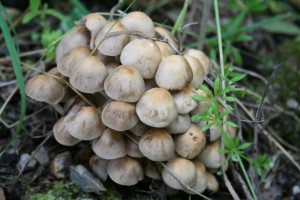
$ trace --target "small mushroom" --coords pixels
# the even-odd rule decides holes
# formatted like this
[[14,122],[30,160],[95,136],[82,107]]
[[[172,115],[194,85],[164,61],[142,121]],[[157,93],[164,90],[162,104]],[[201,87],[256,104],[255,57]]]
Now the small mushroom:
[[168,90],[179,90],[183,89],[186,85],[188,83],[192,80],[193,77],[192,70],[186,59],[182,56],[176,55],[172,55],[165,57],[160,63],[156,71],[155,78],[156,82],[159,87],[164,88]]
[[64,117],[62,117],[56,122],[53,128],[53,134],[57,142],[63,145],[68,146],[72,146],[78,144],[81,140],[74,137],[69,133],[66,127],[65,120],[64,122]]
[[120,58],[120,60],[123,65],[127,65],[134,66],[140,73],[142,77],[146,79],[150,79],[154,77],[156,71],[158,66],[162,59],[160,50],[159,48],[154,41],[145,39],[137,39],[128,43],[123,49]]
[[66,123],[66,127],[69,132],[72,136],[82,140],[91,140],[96,138],[100,136],[103,132],[105,128],[101,120],[101,113],[100,109],[97,109],[93,107],[83,106],[85,107],[81,107],[77,114],[71,113],[70,112],[68,117],[65,117]]
[[211,71],[210,68],[211,61],[210,60],[202,51],[195,49],[188,49],[185,54],[186,55],[188,55],[194,57],[202,64],[205,74],[206,75],[208,75],[210,72]]
[[100,157],[106,159],[110,159],[108,160],[119,158],[125,156],[127,152],[126,153],[126,148],[125,139],[123,133],[107,128],[103,133],[101,137],[99,137],[93,141],[92,146],[93,151]]
[[203,67],[201,63],[194,57],[188,55],[184,55],[184,56],[189,64],[192,70],[193,74],[193,78],[190,84],[194,88],[198,88],[198,85],[201,85],[203,83],[205,76],[205,72]]
[[93,173],[102,181],[106,181],[108,176],[107,170],[108,160],[98,157],[100,156],[94,155],[90,158],[89,163],[89,165]]
[[109,74],[104,83],[104,88],[107,95],[111,98],[118,101],[131,102],[131,103],[136,102],[139,100],[145,91],[145,85],[144,81],[142,77],[137,69],[131,66],[123,65],[120,66],[116,68]]
[[191,85],[186,85],[182,90],[174,92],[173,95],[172,95],[175,101],[176,105],[178,109],[178,113],[181,114],[187,114],[192,111],[198,106],[198,102],[197,102],[191,97],[196,94],[193,91],[193,87],[192,89]]
[[172,159],[175,155],[174,144],[173,140],[171,136],[166,130],[162,129],[156,129],[154,128],[149,130],[140,138],[139,143],[139,148],[143,155],[149,159],[153,161],[167,161]]
[[174,36],[173,36],[171,32],[170,32],[166,29],[162,27],[157,26],[156,28],[155,26],[155,30],[157,34],[161,37],[165,39],[167,39],[168,43],[166,43],[170,46],[172,46],[171,48],[174,52],[175,55],[175,52],[173,48],[179,49],[178,48],[178,42]]
[[[175,189],[182,190],[186,189],[185,185],[186,186],[193,187],[196,183],[197,175],[197,171],[195,165],[189,160],[182,158],[178,157],[166,163],[166,167],[163,168],[162,173],[162,178],[165,183],[170,187]],[[178,179],[179,180],[181,181],[179,183]],[[180,184],[183,183],[184,185]]]
[[219,184],[215,176],[212,174],[208,172],[206,172],[205,175],[206,175],[207,185],[207,189],[210,193],[214,193],[218,191],[219,189]]
[[40,101],[45,102],[51,104],[56,104],[60,102],[63,98],[65,93],[63,85],[61,85],[59,81],[47,75],[43,74],[38,74],[34,76],[29,80],[28,80],[25,86],[25,89],[27,96],[37,101]]
[[168,43],[159,41],[155,41],[156,44],[160,50],[162,58],[162,59],[166,57],[171,55],[175,55],[176,53]]
[[134,127],[129,130],[130,132],[137,136],[141,136],[145,134],[147,130],[148,130],[151,128],[140,121],[138,121],[138,122]]
[[[154,37],[155,33],[154,29],[154,25],[150,17],[149,17],[144,13],[139,11],[135,11],[127,14],[119,20],[123,24],[129,32],[135,32],[140,33],[146,36],[153,37]],[[134,36],[131,36],[131,40],[135,38]]]
[[191,125],[191,120],[189,114],[185,114],[185,115],[178,114],[176,118],[171,124],[166,127],[166,130],[172,134],[177,134],[186,132],[190,127]]
[[[193,161],[194,164],[196,168],[197,174],[196,182],[194,186],[191,188],[195,191],[199,193],[203,193],[204,191],[207,187],[206,171],[205,167],[201,162],[197,161]],[[192,193],[193,195],[193,192],[189,192]]]
[[124,157],[112,160],[109,161],[107,168],[108,174],[111,179],[116,183],[122,185],[129,186],[137,184],[140,181],[144,178],[144,174],[143,169],[141,165],[138,160],[129,156]]
[[70,77],[70,81],[71,85],[77,89],[82,92],[89,93],[93,93],[102,91],[104,86],[104,82],[108,74],[107,70],[104,64],[97,57],[93,56],[88,56],[79,62],[72,73]]
[[70,152],[67,151],[56,155],[52,161],[51,161],[49,169],[52,175],[53,175],[57,178],[64,178],[67,176],[67,172],[71,164],[71,156]]
[[204,148],[206,143],[206,139],[205,136],[199,127],[194,124],[192,124],[188,130],[184,133],[179,135],[175,138],[175,149],[178,155],[179,155],[184,158],[191,159],[193,159],[199,155],[200,153]]
[[128,137],[125,138],[126,148],[127,152],[127,156],[128,155],[132,157],[139,158],[145,157],[144,156],[141,152],[139,148],[138,144],[140,137],[133,135],[129,133],[127,134],[130,135],[130,138]]
[[102,112],[102,120],[104,124],[108,127],[118,131],[123,131],[128,130],[134,127],[138,122],[138,118],[136,113],[136,109],[134,104],[118,101],[112,101],[108,103],[107,103],[104,108]]
[[175,102],[172,96],[166,89],[160,88],[152,88],[144,93],[144,94],[138,102],[136,106],[136,111],[139,118],[142,122],[149,126],[160,128],[168,126],[170,124],[176,119],[177,115],[177,110]]
[[[129,40],[129,35],[125,32],[127,32],[127,30],[123,24],[119,22],[113,20],[108,22],[107,22],[97,35],[95,41],[95,46],[98,46],[98,50],[103,54],[109,56],[115,56],[120,55],[123,48],[128,42]],[[120,33],[123,32],[125,33]]]
[[145,160],[144,165],[143,163],[144,171],[146,176],[156,180],[160,180],[161,178],[162,165],[158,162],[154,162],[149,160]]

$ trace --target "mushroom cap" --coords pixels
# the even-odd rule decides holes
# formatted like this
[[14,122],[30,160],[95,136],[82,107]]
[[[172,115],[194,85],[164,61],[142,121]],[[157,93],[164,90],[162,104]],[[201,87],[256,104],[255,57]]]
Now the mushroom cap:
[[89,48],[85,46],[80,46],[82,47],[77,47],[72,49],[65,54],[64,55],[61,60],[60,65],[59,63],[58,68],[59,72],[65,76],[70,77],[75,67],[80,61],[89,56],[90,53],[90,49]]
[[[127,137],[125,139],[127,154],[128,155],[132,157],[140,158],[144,157],[144,156],[139,149],[138,143],[135,143],[139,141],[140,137],[134,135],[129,133],[131,138]],[[132,137],[134,140],[134,141],[131,139]]]
[[[153,21],[152,22],[151,18],[144,13],[139,11],[135,11],[127,14],[119,20],[123,24],[129,32],[138,32],[150,37],[154,37],[155,33]],[[135,37],[131,37],[132,40]]]
[[193,99],[192,96],[196,94],[193,91],[193,87],[192,89],[191,85],[186,85],[183,89],[175,92],[172,95],[175,101],[176,105],[178,109],[178,113],[181,114],[187,114],[192,111],[198,106],[198,102]]
[[70,134],[66,128],[66,124],[64,122],[64,116],[57,121],[53,127],[53,134],[57,142],[63,145],[68,146],[72,146],[78,144],[81,140],[78,139],[74,137]]
[[176,39],[172,33],[166,29],[162,27],[157,26],[155,27],[155,31],[160,37],[164,37],[163,38],[168,40],[168,43],[167,43],[170,47],[170,45],[174,47],[172,48],[171,48],[174,52],[175,55],[175,51],[172,49],[174,48],[178,49],[178,43]]
[[50,69],[47,73],[51,74],[61,79],[56,79],[55,77],[55,79],[61,83],[63,85],[65,84],[64,80],[67,81],[68,79],[67,77],[60,73],[60,72],[57,67],[54,67]]
[[138,118],[136,113],[136,109],[134,104],[118,101],[112,101],[108,103],[107,103],[104,108],[102,112],[102,120],[104,124],[108,127],[118,131],[123,131],[128,130],[134,127],[138,122]]
[[159,48],[154,41],[146,39],[137,39],[128,43],[123,49],[120,58],[120,60],[123,65],[127,65],[134,66],[140,73],[142,77],[146,79],[150,79],[154,77],[156,71],[158,66],[162,59],[160,50]]
[[173,47],[170,47],[168,43],[159,41],[155,41],[156,44],[160,50],[162,58],[162,59],[166,57],[171,55],[175,55],[177,53],[171,48]]
[[186,132],[190,127],[191,125],[191,120],[189,114],[183,114],[185,115],[179,114],[178,114],[175,120],[169,125],[166,128],[167,131],[172,134],[177,134]]
[[211,71],[210,66],[211,62],[209,58],[201,51],[196,49],[188,49],[185,54],[186,55],[188,55],[194,57],[202,64],[205,74],[206,75],[208,75],[210,72]]
[[[198,115],[196,114],[200,113],[204,112],[208,110],[211,104],[211,101],[200,101],[199,103],[198,101],[198,105],[192,112],[191,110],[191,115]],[[209,97],[207,93],[206,93],[202,90],[201,89],[197,89],[196,92],[198,94],[205,97]]]
[[100,136],[103,132],[105,128],[101,120],[101,112],[100,110],[93,107],[84,106],[80,108],[80,109],[76,114],[72,113],[71,112],[70,116],[65,118],[66,122],[66,127],[69,132],[72,136],[82,140],[91,140],[96,138]]
[[88,46],[90,39],[89,35],[89,31],[83,26],[78,26],[80,27],[76,27],[73,31],[68,34],[61,40],[56,49],[56,60],[57,66],[59,66],[61,62],[61,60],[65,53],[66,53],[72,49],[77,47],[84,46]]
[[112,180],[118,184],[128,186],[134,185],[136,184],[144,178],[144,174],[143,169],[141,165],[138,160],[129,156],[124,157],[112,160],[109,161],[107,169],[108,173],[108,174]]
[[218,191],[219,189],[219,184],[215,176],[212,174],[208,172],[206,172],[205,175],[206,175],[207,185],[207,190],[214,193]]
[[191,81],[193,77],[192,70],[186,59],[182,56],[176,55],[172,55],[165,57],[160,63],[156,71],[155,78],[156,82],[159,87],[164,88],[168,90],[179,90],[183,89],[186,85],[187,83]]
[[92,146],[93,151],[100,157],[106,159],[114,159],[122,157],[126,155],[126,145],[124,136],[122,132],[120,132],[107,128],[100,137],[99,137],[93,141]]
[[[199,193],[203,193],[206,188],[207,188],[206,171],[205,167],[201,162],[197,161],[193,161],[194,164],[196,168],[197,173],[197,177],[195,185],[192,188],[193,190]],[[189,192],[193,194],[193,192],[189,191]]]
[[120,64],[116,62],[111,62],[107,64],[106,63],[106,68],[108,72],[109,75],[114,69],[115,69],[120,66]]
[[207,145],[203,150],[197,157],[196,160],[200,161],[202,163],[208,168],[217,168],[221,167],[224,162],[225,158],[223,154],[219,154],[218,150],[221,148],[221,145],[219,140],[217,140]]
[[27,81],[26,86],[25,84],[25,89],[27,96],[37,101],[40,101],[45,102],[51,104],[56,104],[60,102],[63,98],[65,93],[63,85],[60,84],[59,81],[51,77],[44,74],[37,74]]
[[78,63],[71,75],[70,80],[71,85],[77,89],[82,92],[89,93],[93,93],[98,92],[103,90],[105,80],[108,75],[107,69],[106,69],[104,64],[95,56],[88,56]]
[[114,35],[109,35],[111,34],[119,32],[127,32],[127,30],[123,24],[119,22],[113,20],[108,22],[107,22],[97,35],[95,39],[95,46],[99,45],[98,50],[103,54],[109,56],[115,56],[120,55],[123,48],[128,42],[129,40],[129,36],[127,33]]
[[176,178],[177,178],[184,184],[190,187],[192,187],[195,185],[197,177],[197,171],[195,165],[189,160],[182,158],[178,157],[168,162],[162,171],[162,177],[164,182],[170,187],[176,189],[181,190],[185,189],[185,186],[180,183]]
[[145,160],[144,164],[143,162],[144,171],[146,176],[156,180],[160,180],[161,178],[162,165],[158,162],[154,162],[149,160]]
[[108,160],[98,157],[100,156],[94,155],[90,158],[89,163],[89,165],[93,173],[102,181],[106,181],[108,176],[107,170]]
[[198,88],[198,85],[201,85],[203,82],[206,74],[205,73],[204,69],[202,65],[195,57],[187,55],[184,55],[184,56],[189,64],[192,70],[193,74],[193,78],[190,84],[191,84],[193,88]]
[[200,153],[204,148],[206,143],[206,140],[205,135],[197,125],[193,124],[192,124],[188,130],[184,133],[179,135],[175,138],[175,149],[178,155],[179,155],[184,158],[191,159],[192,159],[199,155]]
[[130,132],[137,136],[141,136],[145,134],[148,129],[149,131],[150,127],[146,125],[139,120],[138,122],[134,127],[129,130]]
[[173,159],[175,155],[174,144],[174,142],[171,136],[166,130],[162,129],[157,129],[153,128],[149,130],[140,138],[139,143],[139,148],[143,155],[147,158],[153,161],[167,161]]
[[118,101],[131,102],[137,102],[145,92],[145,85],[144,81],[142,77],[137,69],[131,66],[124,65],[120,65],[122,66],[116,68],[109,74],[104,83],[104,88],[107,95],[111,98]]
[[138,102],[136,106],[136,111],[138,116],[141,121],[147,125],[154,127],[160,128],[168,126],[170,124],[176,119],[177,115],[177,110],[175,102],[172,96],[166,89],[160,88],[152,88],[144,93],[144,94]]

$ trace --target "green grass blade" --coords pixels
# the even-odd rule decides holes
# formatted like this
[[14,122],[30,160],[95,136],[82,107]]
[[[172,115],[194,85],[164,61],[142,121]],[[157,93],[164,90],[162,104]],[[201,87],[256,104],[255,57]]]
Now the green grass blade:
[[172,30],[172,33],[173,35],[177,33],[176,32],[180,31],[183,25],[184,21],[187,11],[188,7],[191,2],[191,0],[185,0],[184,6],[183,7],[180,13]]
[[0,158],[3,154],[13,142],[15,140],[22,128],[23,122],[25,116],[26,108],[26,98],[24,80],[20,63],[19,55],[16,48],[7,24],[5,20],[4,19],[5,13],[5,9],[1,3],[0,4],[0,25],[4,38],[7,48],[12,59],[12,62],[13,68],[17,81],[20,90],[21,98],[21,112],[19,122],[15,131],[11,139],[8,144],[3,151],[0,152]]

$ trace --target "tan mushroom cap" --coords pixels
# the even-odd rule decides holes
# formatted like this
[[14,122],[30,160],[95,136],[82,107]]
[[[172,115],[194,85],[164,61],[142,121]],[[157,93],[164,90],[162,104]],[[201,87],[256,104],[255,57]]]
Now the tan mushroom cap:
[[221,149],[221,144],[219,140],[217,140],[207,145],[199,155],[196,159],[197,160],[198,160],[202,163],[208,168],[217,168],[221,167],[225,160],[225,158],[223,154],[219,154],[218,150]]
[[161,61],[161,53],[159,48],[154,41],[146,39],[137,39],[128,43],[123,49],[120,58],[121,63],[124,65],[129,65],[135,67],[140,73],[142,77],[146,79],[150,79],[154,77],[156,71],[158,66]]
[[91,34],[90,47],[92,50],[95,46],[95,38],[100,31],[106,23],[107,22],[105,18],[101,15],[98,13],[91,13],[89,14],[88,14],[78,21],[75,23],[78,25],[85,25],[88,30],[89,30]]
[[84,106],[80,108],[80,110],[75,114],[70,113],[70,117],[66,117],[65,120],[67,121],[66,124],[67,129],[72,136],[82,140],[91,140],[96,138],[100,136],[103,132],[105,128],[101,120],[101,113],[100,109],[95,109],[97,108]]
[[139,118],[142,122],[149,126],[160,128],[168,126],[170,124],[176,119],[177,115],[177,110],[175,102],[172,96],[166,89],[160,88],[154,88],[145,92],[144,94],[138,102],[136,106],[136,111]]
[[121,34],[112,35],[112,34],[120,32],[127,32],[127,30],[123,24],[119,22],[113,20],[108,22],[107,22],[97,35],[95,41],[95,46],[99,45],[98,50],[103,54],[109,56],[115,56],[120,55],[123,48],[128,42],[129,40],[129,36],[127,33]]
[[136,102],[141,98],[145,91],[145,85],[144,81],[142,77],[137,69],[131,66],[124,65],[120,65],[122,66],[116,68],[109,74],[104,83],[104,88],[107,95],[111,98],[118,101],[131,102],[131,103]]
[[[136,32],[141,33],[144,35],[152,37],[155,35],[154,25],[153,22],[150,17],[145,14],[145,13],[139,11],[135,11],[127,14],[119,20],[123,24],[129,32]],[[135,38],[131,36],[131,40]]]
[[100,156],[94,155],[90,158],[89,163],[89,165],[93,173],[102,181],[106,181],[108,176],[107,170],[108,160],[98,157]]
[[193,88],[198,88],[198,85],[201,85],[203,83],[205,76],[206,75],[203,67],[201,63],[195,57],[187,55],[184,55],[188,63],[189,63],[193,73],[193,78],[190,84],[191,84]]
[[150,178],[157,180],[160,180],[161,178],[162,165],[158,162],[154,162],[149,160],[145,160],[145,162],[143,164],[145,175]]
[[65,93],[63,85],[60,84],[59,81],[47,75],[43,74],[37,74],[27,81],[26,86],[25,84],[25,89],[27,96],[37,101],[40,101],[45,102],[51,104],[56,104],[60,102],[63,98]]
[[198,106],[198,102],[193,99],[192,96],[196,94],[195,93],[191,85],[186,85],[183,89],[175,92],[172,95],[175,101],[178,111],[179,114],[187,114],[192,111]]
[[162,176],[163,180],[169,187],[180,190],[184,190],[185,186],[180,183],[177,179],[178,179],[184,184],[190,187],[194,186],[196,182],[197,175],[197,171],[195,165],[189,160],[182,158],[178,157],[166,163],[166,168],[164,167],[162,171]]
[[207,183],[207,189],[209,192],[213,192],[214,193],[218,191],[219,189],[219,184],[215,176],[208,172],[206,172],[205,175],[206,175]]
[[171,55],[175,55],[176,53],[168,43],[159,41],[155,41],[156,44],[160,50],[162,58],[162,59],[166,57]]
[[75,67],[75,68],[71,75],[70,80],[71,85],[77,89],[82,92],[89,93],[93,93],[102,91],[104,86],[104,82],[108,74],[107,70],[104,65],[97,57],[93,56],[89,56],[85,58]]
[[156,26],[155,29],[156,32],[159,36],[164,38],[168,40],[168,43],[166,43],[170,46],[172,46],[172,48],[171,48],[174,52],[175,53],[174,49],[173,48],[179,49],[178,48],[178,42],[174,36],[173,36],[171,32],[166,29],[162,27]]
[[154,129],[154,128],[149,130],[140,138],[139,143],[139,148],[143,155],[149,159],[153,161],[167,161],[173,159],[175,155],[174,144],[174,142],[171,136],[166,130],[162,129]]
[[186,55],[188,55],[194,57],[202,64],[205,74],[206,75],[208,75],[209,74],[211,70],[210,68],[211,62],[209,58],[201,51],[196,49],[188,49],[185,54]]
[[78,47],[74,48],[69,51],[63,56],[59,65],[58,64],[58,68],[59,72],[65,76],[70,77],[75,67],[80,61],[89,56],[90,52],[91,53],[89,48],[85,46],[81,46],[83,47]]
[[118,101],[112,101],[108,103],[107,103],[104,108],[102,112],[102,120],[104,124],[108,127],[118,131],[123,131],[128,130],[134,127],[138,122],[139,121],[136,113],[136,109],[134,104]]
[[166,128],[167,131],[172,134],[177,134],[186,132],[190,127],[191,125],[191,120],[189,114],[183,114],[185,115],[179,114],[178,114],[175,120],[169,125]]
[[179,135],[175,138],[175,149],[178,155],[179,155],[184,158],[191,159],[193,159],[198,156],[203,149],[204,149],[206,142],[205,134],[203,133],[199,127],[194,124],[192,124],[188,130],[184,133]]
[[132,128],[129,130],[130,132],[137,136],[141,136],[145,134],[148,129],[149,131],[150,127],[143,123],[139,120],[137,124]]
[[85,28],[87,27],[80,26],[78,27],[76,27],[73,31],[68,34],[61,40],[56,49],[56,60],[57,66],[59,66],[61,62],[62,57],[69,51],[74,48],[84,46],[88,46],[90,39],[89,35],[89,31]]
[[106,68],[108,72],[109,75],[114,69],[115,69],[120,66],[120,64],[116,62],[111,62],[107,64],[106,63]]
[[126,151],[126,147],[125,138],[122,132],[120,132],[107,128],[100,137],[99,137],[93,141],[92,146],[93,151],[100,157],[106,159],[110,159],[108,160],[119,158],[125,156],[127,152]]
[[[195,185],[193,186],[192,187],[193,190],[199,193],[203,193],[204,191],[207,187],[206,171],[205,167],[201,162],[197,161],[193,161],[194,164],[196,168],[197,173],[197,177]],[[192,192],[191,192],[192,194],[194,193]]]
[[141,152],[139,148],[138,143],[140,139],[141,138],[132,134],[128,133],[129,136],[130,134],[130,138],[128,137],[125,138],[126,148],[127,152],[127,156],[128,155],[132,157],[139,158],[145,157],[144,156]]
[[142,167],[138,160],[129,156],[124,157],[112,160],[109,161],[107,169],[109,177],[116,183],[122,185],[129,186],[137,184],[139,181],[143,180],[144,176],[143,168]]
[[67,77],[60,73],[60,72],[57,67],[54,67],[50,69],[47,73],[51,74],[57,77],[58,78],[54,78],[61,83],[63,85],[66,83],[63,81],[67,81],[68,79]]
[[68,146],[72,146],[78,144],[81,140],[78,139],[74,137],[70,134],[66,128],[66,126],[64,122],[64,116],[57,121],[53,127],[53,134],[57,142],[63,145]]
[[156,71],[155,78],[156,82],[159,87],[164,88],[168,90],[179,90],[183,89],[186,85],[188,83],[192,80],[193,77],[192,70],[186,59],[182,56],[176,55],[172,55],[165,57],[160,63]]

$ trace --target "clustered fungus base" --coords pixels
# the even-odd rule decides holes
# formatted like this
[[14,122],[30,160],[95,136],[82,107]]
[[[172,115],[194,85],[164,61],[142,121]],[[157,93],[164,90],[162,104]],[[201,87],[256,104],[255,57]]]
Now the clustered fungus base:
[[[113,20],[109,21],[97,13],[90,14],[77,21],[75,30],[63,38],[57,48],[56,55],[57,68],[52,69],[54,77],[47,74],[39,74],[32,77],[26,84],[27,95],[33,99],[51,104],[63,103],[67,114],[61,117],[53,127],[54,137],[62,145],[71,146],[83,141],[90,141],[93,150],[95,155],[90,158],[90,168],[101,181],[106,181],[108,177],[118,184],[127,186],[136,184],[146,176],[155,179],[160,179],[168,186],[174,189],[188,192],[192,194],[201,193],[207,189],[214,192],[218,191],[218,183],[214,175],[209,172],[211,167],[213,171],[222,165],[224,157],[217,153],[220,148],[220,136],[218,127],[212,127],[211,131],[214,135],[208,137],[200,130],[204,123],[191,123],[190,117],[199,112],[204,111],[210,106],[209,102],[197,102],[191,98],[194,94],[206,94],[197,88],[210,72],[210,60],[202,51],[195,49],[188,49],[182,52],[177,49],[179,45],[174,36],[167,30],[161,27],[155,27],[151,19],[145,14],[141,12],[131,12],[123,16],[119,21]],[[72,92],[73,96],[66,96],[68,89],[66,82],[71,87],[76,89],[78,93]],[[94,104],[92,105],[82,100],[79,93]],[[138,33],[143,37],[134,36],[130,33]],[[233,138],[235,131],[231,130]]]

